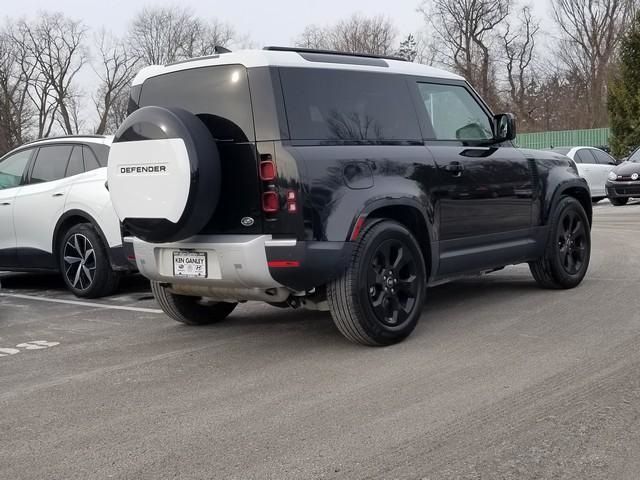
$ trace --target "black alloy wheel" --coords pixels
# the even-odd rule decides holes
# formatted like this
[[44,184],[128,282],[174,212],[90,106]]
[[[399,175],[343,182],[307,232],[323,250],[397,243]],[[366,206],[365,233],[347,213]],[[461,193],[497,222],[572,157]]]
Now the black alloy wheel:
[[421,247],[413,233],[404,225],[389,219],[372,219],[365,224],[354,247],[349,263],[344,272],[327,286],[327,299],[334,322],[340,332],[352,342],[373,346],[392,345],[405,339],[414,330],[421,315],[426,292],[427,272]]
[[583,218],[574,210],[567,210],[564,214],[561,221],[561,226],[557,231],[558,253],[561,264],[567,273],[571,275],[575,275],[579,273],[583,267],[587,257],[587,241],[588,243],[587,231],[588,227],[584,223]]
[[411,251],[398,240],[390,239],[380,244],[372,257],[371,266],[368,276],[368,289],[371,306],[380,322],[391,327],[397,327],[405,323],[416,304],[418,295],[417,261]]
[[541,287],[552,289],[567,289],[576,287],[583,281],[589,266],[591,251],[591,238],[590,221],[581,203],[575,197],[563,196],[559,201],[554,210],[548,223],[549,229],[549,236],[542,256],[529,264],[532,275]]

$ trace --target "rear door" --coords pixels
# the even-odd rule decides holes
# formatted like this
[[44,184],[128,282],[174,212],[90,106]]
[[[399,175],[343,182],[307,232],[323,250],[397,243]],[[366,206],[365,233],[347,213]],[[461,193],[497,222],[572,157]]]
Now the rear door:
[[26,169],[34,150],[32,149],[25,149],[8,156],[0,161],[0,268],[9,268],[19,266],[16,249],[16,241],[14,217],[14,205],[16,196],[19,194]]
[[26,268],[32,268],[55,269],[57,265],[52,251],[53,233],[55,226],[63,211],[67,195],[73,180],[65,177],[70,158],[74,152],[74,165],[78,162],[77,156],[83,157],[81,147],[74,148],[71,144],[50,144],[39,148],[26,182],[16,198],[14,213],[18,254],[21,264]]
[[533,243],[531,239],[533,185],[531,167],[523,154],[509,143],[487,146],[493,137],[492,117],[469,88],[462,84],[445,84],[419,81],[417,85],[421,105],[432,130],[431,138],[425,140],[436,162],[439,176],[439,188],[436,212],[439,221],[440,257],[439,275],[443,276],[486,268],[521,260]]
[[[216,211],[211,220],[201,233],[206,234],[239,233],[259,233],[263,232],[260,184],[258,177],[258,161],[255,140],[255,133],[247,71],[242,65],[223,65],[183,70],[161,75],[147,79],[142,86],[138,107],[148,106],[177,107],[187,110],[201,119],[216,140],[221,160],[221,192]],[[242,223],[245,218],[252,218],[253,224]]]
[[585,148],[581,148],[575,152],[574,159],[579,166],[579,172],[586,180],[591,191],[591,196],[595,197],[600,195],[604,195],[604,182],[601,186],[599,181],[601,173],[596,158],[592,153],[591,149]]
[[590,149],[590,151],[598,163],[594,167],[595,174],[594,179],[595,184],[591,194],[594,196],[606,196],[606,192],[605,185],[607,181],[609,173],[616,165],[615,159],[605,152],[599,149]]

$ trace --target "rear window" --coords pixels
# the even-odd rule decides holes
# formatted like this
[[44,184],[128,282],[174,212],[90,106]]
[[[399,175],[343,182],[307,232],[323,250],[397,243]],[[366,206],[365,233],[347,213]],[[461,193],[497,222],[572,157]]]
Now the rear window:
[[58,180],[64,178],[68,161],[70,157],[72,149],[72,145],[57,145],[53,146],[44,146],[39,149],[31,175],[30,184],[38,183]]
[[406,81],[403,77],[391,74],[334,70],[291,68],[284,68],[280,71],[291,138],[293,140],[364,142],[420,141],[421,136],[415,111]]
[[202,119],[217,140],[243,142],[255,140],[250,94],[246,69],[239,65],[224,65],[183,70],[150,78],[144,82],[140,97],[139,106],[151,106],[178,107],[189,111]]

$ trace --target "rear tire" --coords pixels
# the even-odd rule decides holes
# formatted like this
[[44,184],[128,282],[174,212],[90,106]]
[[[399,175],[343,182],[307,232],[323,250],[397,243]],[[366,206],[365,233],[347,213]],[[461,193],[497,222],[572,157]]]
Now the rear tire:
[[422,313],[426,287],[426,269],[420,246],[410,231],[402,225],[394,221],[383,220],[370,223],[364,227],[347,268],[339,278],[331,282],[327,288],[327,299],[334,322],[341,333],[352,342],[373,346],[391,345],[402,341],[412,333]]
[[79,298],[97,298],[111,295],[117,290],[121,276],[112,269],[106,246],[101,237],[93,225],[88,223],[72,226],[64,235],[59,245],[58,254],[60,269],[65,283],[70,291]]
[[151,281],[151,288],[154,295],[161,308],[168,316],[177,321],[189,325],[206,325],[220,322],[226,318],[236,307],[238,303],[219,302],[205,303],[201,297],[188,296],[173,294],[159,282]]
[[617,206],[623,206],[627,204],[629,200],[629,198],[627,197],[621,197],[619,198],[609,198],[609,202],[610,201],[612,205]]
[[578,286],[582,281],[588,269],[590,258],[591,248],[590,227],[587,215],[579,201],[572,197],[565,196],[561,198],[549,222],[550,228],[549,236],[543,257],[536,261],[529,264],[532,275],[541,287],[551,289],[569,289]]

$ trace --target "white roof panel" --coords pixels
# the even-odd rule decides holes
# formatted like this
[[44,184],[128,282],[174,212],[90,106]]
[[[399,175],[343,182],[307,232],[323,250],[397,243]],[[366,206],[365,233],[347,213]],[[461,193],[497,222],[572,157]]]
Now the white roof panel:
[[325,69],[329,68],[334,69],[362,71],[374,71],[386,73],[395,73],[455,80],[464,80],[460,76],[440,69],[420,64],[396,60],[384,59],[389,67],[339,63],[315,62],[304,59],[300,54],[294,51],[248,50],[239,51],[198,58],[164,66],[155,65],[144,68],[137,74],[132,83],[134,85],[142,84],[148,78],[177,71],[208,66],[238,64],[250,68],[268,66],[315,68]]

